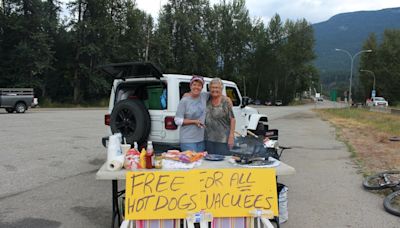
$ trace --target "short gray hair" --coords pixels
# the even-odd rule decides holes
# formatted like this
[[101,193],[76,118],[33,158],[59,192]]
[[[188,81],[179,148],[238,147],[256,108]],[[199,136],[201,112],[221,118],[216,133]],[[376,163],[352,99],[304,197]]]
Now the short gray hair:
[[211,80],[209,86],[210,84],[210,88],[212,84],[219,84],[221,86],[221,90],[223,87],[223,83],[221,79],[217,77],[216,77]]

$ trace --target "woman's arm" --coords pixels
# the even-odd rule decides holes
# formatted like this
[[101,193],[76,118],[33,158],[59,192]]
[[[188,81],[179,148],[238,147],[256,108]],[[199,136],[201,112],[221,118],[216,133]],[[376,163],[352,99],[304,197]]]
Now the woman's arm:
[[201,128],[204,127],[204,124],[202,123],[201,122],[199,119],[195,120],[189,119],[184,119],[183,121],[183,125],[198,125],[196,126]]
[[204,124],[198,119],[199,120],[185,119],[177,117],[175,117],[174,120],[176,125],[180,126],[180,125],[184,126],[185,125],[198,125],[196,126],[201,128],[204,127]]
[[175,124],[179,126],[190,125],[196,125],[199,127],[204,127],[204,126],[199,119],[195,120],[189,119],[184,118],[184,114],[186,109],[185,101],[181,100],[178,105],[177,111],[174,120]]
[[233,108],[233,104],[230,98],[228,97],[226,97],[226,99],[228,102],[228,110],[230,121],[230,130],[228,140],[228,147],[231,149],[233,147],[234,143],[234,135],[236,123],[234,116],[232,106]]
[[231,117],[230,120],[230,131],[228,139],[228,146],[231,150],[234,144],[234,134],[236,122],[234,117]]

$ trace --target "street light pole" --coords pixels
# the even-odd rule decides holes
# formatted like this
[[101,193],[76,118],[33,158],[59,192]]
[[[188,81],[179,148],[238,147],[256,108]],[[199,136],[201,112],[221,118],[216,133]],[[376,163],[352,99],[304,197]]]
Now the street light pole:
[[360,72],[367,72],[372,74],[374,80],[373,83],[373,90],[375,90],[376,80],[376,79],[375,75],[373,71],[361,69]]
[[367,50],[362,50],[358,52],[352,56],[347,50],[341,49],[336,48],[335,51],[339,51],[344,52],[350,57],[351,63],[350,77],[349,88],[349,103],[351,106],[352,100],[352,83],[353,69],[354,61],[355,57],[362,53],[367,52],[369,53],[373,51],[369,49]]

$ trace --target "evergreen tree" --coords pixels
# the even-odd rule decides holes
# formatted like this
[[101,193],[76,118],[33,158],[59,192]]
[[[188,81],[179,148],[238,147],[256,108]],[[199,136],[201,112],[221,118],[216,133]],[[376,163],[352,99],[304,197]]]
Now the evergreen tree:
[[[52,101],[80,103],[94,101],[108,96],[112,79],[97,70],[97,66],[113,62],[142,61],[151,61],[162,67],[163,72],[215,76],[234,81],[251,96],[267,100],[282,99],[286,104],[317,80],[317,73],[310,63],[314,57],[313,48],[314,42],[312,28],[306,20],[282,22],[279,15],[275,15],[267,26],[259,19],[251,20],[244,0],[221,1],[211,6],[208,0],[170,0],[162,7],[156,24],[150,15],[138,9],[134,0],[75,0],[68,3],[69,16],[66,21],[60,19],[60,2],[56,0],[4,0],[1,5],[0,16],[0,83],[1,87],[34,87],[37,95]],[[386,50],[385,56],[391,56]]]
[[372,73],[368,72],[360,72],[359,77],[359,82],[361,88],[359,89],[361,94],[360,95],[359,100],[363,100],[366,98],[371,96],[371,90],[373,86],[373,74],[376,76],[375,71],[379,69],[379,57],[378,59],[379,54],[379,50],[376,35],[373,33],[369,35],[363,46],[363,50],[372,50],[372,52],[367,54],[368,55],[361,55],[360,58],[360,63],[359,65],[360,69],[365,70],[371,71]]

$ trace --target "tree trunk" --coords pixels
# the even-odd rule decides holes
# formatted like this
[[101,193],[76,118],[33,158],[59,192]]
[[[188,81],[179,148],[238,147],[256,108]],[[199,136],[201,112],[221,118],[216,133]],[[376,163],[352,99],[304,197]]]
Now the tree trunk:
[[41,85],[41,90],[42,94],[41,92],[41,97],[45,97],[46,95],[46,91],[47,93],[46,88],[46,84],[44,81]]
[[287,88],[287,84],[288,74],[290,73],[286,73],[285,75],[284,82],[283,91],[284,95],[283,93],[283,97],[282,101],[285,102],[286,102],[291,99],[288,98],[289,92]]
[[2,6],[3,14],[6,15],[6,11],[5,0],[1,0],[2,4]]
[[274,101],[278,100],[277,99],[278,91],[278,87],[279,83],[277,82],[279,82],[277,78],[275,78],[274,87]]
[[80,100],[80,92],[81,94],[80,88],[80,84],[79,65],[80,50],[81,42],[81,29],[80,24],[82,15],[82,2],[83,1],[79,0],[78,5],[78,20],[77,25],[78,23],[77,40],[77,44],[75,58],[74,57],[75,65],[73,83],[74,90],[73,91],[73,102],[76,104],[78,104]]
[[80,85],[79,74],[79,70],[77,67],[74,72],[74,85],[73,102],[76,104],[78,104],[80,100]]
[[260,75],[257,80],[256,96],[257,100],[258,98],[259,93],[260,79]]

